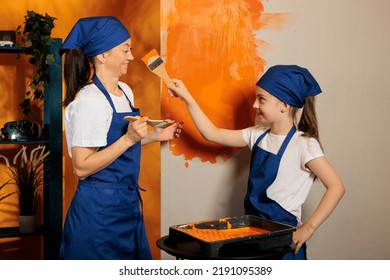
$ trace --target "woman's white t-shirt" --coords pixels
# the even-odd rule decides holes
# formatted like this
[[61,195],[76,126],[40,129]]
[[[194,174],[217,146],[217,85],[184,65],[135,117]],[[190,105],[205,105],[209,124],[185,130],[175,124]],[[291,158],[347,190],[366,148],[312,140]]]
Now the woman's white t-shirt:
[[[71,147],[101,147],[107,145],[107,134],[111,123],[113,111],[111,106],[104,94],[97,88],[95,84],[91,83],[81,89],[74,100],[66,107],[64,115],[64,121],[68,152],[71,157]],[[111,98],[113,102],[117,112],[131,112],[130,106],[125,96],[118,97],[111,94]],[[119,81],[119,85],[133,105],[134,103],[134,96],[130,87],[126,84]]]
[[[303,132],[297,131],[293,136],[288,145],[282,157],[275,181],[267,188],[267,196],[271,199],[275,201],[286,210],[297,217],[298,224],[301,222],[301,206],[306,199],[315,178],[314,174],[306,167],[307,162],[319,157],[324,156],[323,152],[317,140],[313,138],[309,138],[302,136]],[[276,155],[287,135],[277,135],[269,133],[259,142],[259,147]],[[265,132],[264,128],[259,126],[243,129],[243,136],[246,143],[251,150],[259,136]]]

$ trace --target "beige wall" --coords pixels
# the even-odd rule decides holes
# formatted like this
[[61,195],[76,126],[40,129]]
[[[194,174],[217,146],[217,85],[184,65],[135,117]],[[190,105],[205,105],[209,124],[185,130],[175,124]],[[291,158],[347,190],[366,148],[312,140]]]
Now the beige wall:
[[[317,231],[308,244],[308,258],[313,259],[390,259],[390,227],[389,223],[390,209],[390,172],[386,169],[390,166],[389,129],[389,115],[386,109],[390,103],[390,96],[387,89],[390,60],[388,52],[390,48],[390,37],[388,37],[390,1],[384,0],[327,0],[298,0],[292,1],[273,0],[264,2],[264,12],[292,13],[294,19],[276,32],[271,30],[258,32],[256,36],[267,42],[269,46],[261,50],[261,54],[267,63],[267,67],[274,64],[297,64],[309,68],[317,79],[323,90],[323,94],[319,96],[317,104],[321,138],[328,158],[334,165],[343,179],[347,191],[345,196],[333,214]],[[193,159],[187,169],[184,157],[172,155],[166,146],[162,146],[162,235],[167,234],[170,225],[206,219],[242,214],[242,200],[246,189],[249,155],[247,150],[241,151],[225,163],[212,164]],[[324,190],[320,183],[315,183],[303,208],[303,218],[307,217],[315,208]],[[169,259],[171,256],[163,254],[163,258]]]

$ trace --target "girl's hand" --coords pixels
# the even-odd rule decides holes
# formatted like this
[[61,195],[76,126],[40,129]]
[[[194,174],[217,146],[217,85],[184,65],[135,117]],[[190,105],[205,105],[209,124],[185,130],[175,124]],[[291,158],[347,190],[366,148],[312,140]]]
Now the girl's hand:
[[183,122],[176,122],[176,123],[165,128],[155,128],[154,130],[156,134],[156,138],[155,141],[166,141],[174,139],[180,137],[183,125]]
[[293,234],[293,241],[296,245],[296,246],[294,250],[294,254],[297,254],[302,245],[310,239],[314,232],[314,229],[313,229],[307,225],[303,224],[305,225],[300,226],[299,225],[297,229]]
[[172,79],[173,83],[172,83],[167,86],[168,90],[168,93],[173,97],[179,97],[182,99],[186,100],[191,96],[189,92],[184,84],[181,80],[176,79]]
[[145,138],[148,133],[147,121],[150,117],[139,117],[139,115],[137,119],[138,120],[129,122],[127,131],[125,135],[127,139],[134,142],[135,143]]

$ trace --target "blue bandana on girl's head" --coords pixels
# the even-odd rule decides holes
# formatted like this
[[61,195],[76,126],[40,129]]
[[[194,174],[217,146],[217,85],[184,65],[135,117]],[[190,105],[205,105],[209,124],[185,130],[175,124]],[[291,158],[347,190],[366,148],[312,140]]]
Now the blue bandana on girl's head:
[[79,19],[65,40],[59,51],[61,56],[67,49],[81,49],[85,56],[95,56],[105,52],[117,46],[130,38],[130,34],[124,25],[117,19],[114,17],[110,16],[103,17],[92,17]]
[[280,100],[294,107],[303,108],[305,101],[305,97],[316,95],[321,93],[321,88],[314,78],[307,69],[294,65],[275,65],[277,66],[270,67],[259,80],[256,85],[262,88]]

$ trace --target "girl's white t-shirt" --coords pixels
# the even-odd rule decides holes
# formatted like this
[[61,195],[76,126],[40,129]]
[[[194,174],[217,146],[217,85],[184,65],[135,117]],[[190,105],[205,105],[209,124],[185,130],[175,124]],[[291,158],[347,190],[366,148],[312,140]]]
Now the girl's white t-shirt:
[[[111,106],[104,94],[97,88],[95,84],[91,83],[80,90],[76,97],[66,108],[64,114],[64,121],[66,138],[69,156],[71,156],[71,148],[76,146],[79,147],[101,147],[107,145],[107,134],[111,123],[113,111]],[[117,112],[132,112],[131,108],[125,96],[118,97],[111,94],[111,98],[113,102]],[[119,85],[133,105],[134,103],[134,96],[130,87],[126,84],[119,81]]]
[[[312,160],[325,155],[316,139],[302,136],[303,132],[296,131],[289,143],[282,157],[277,176],[272,184],[267,188],[267,196],[271,199],[275,201],[286,210],[297,217],[298,224],[301,224],[301,206],[306,199],[315,178],[314,174],[305,165]],[[259,147],[276,155],[287,135],[276,135],[268,132],[263,139],[259,142]],[[262,126],[256,126],[248,128],[242,130],[244,139],[249,148],[252,150],[255,143],[259,136],[266,131]]]

